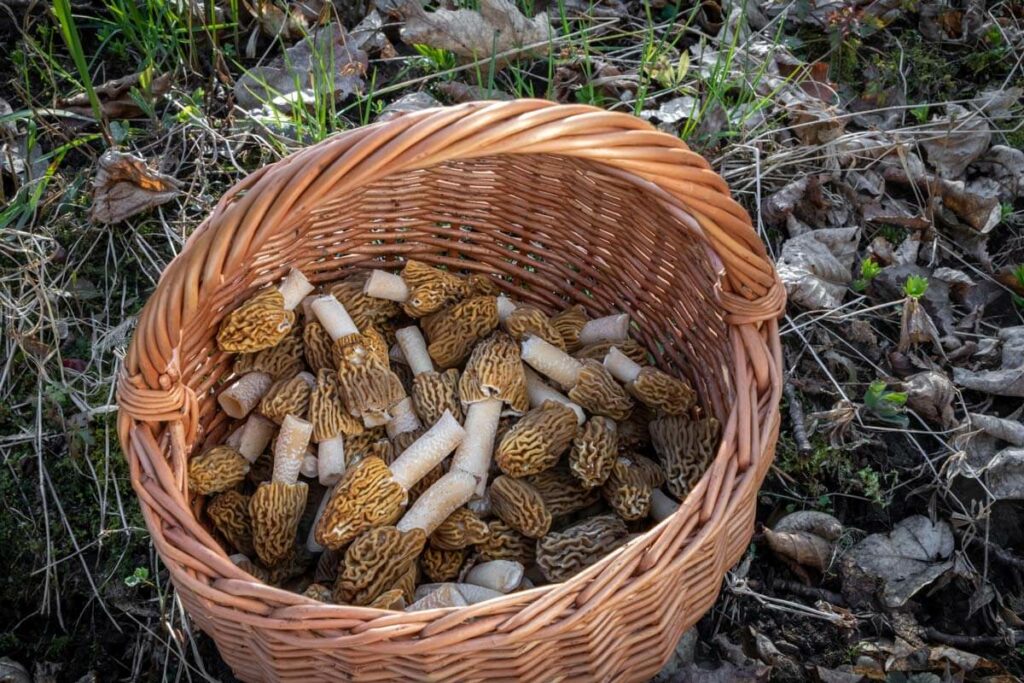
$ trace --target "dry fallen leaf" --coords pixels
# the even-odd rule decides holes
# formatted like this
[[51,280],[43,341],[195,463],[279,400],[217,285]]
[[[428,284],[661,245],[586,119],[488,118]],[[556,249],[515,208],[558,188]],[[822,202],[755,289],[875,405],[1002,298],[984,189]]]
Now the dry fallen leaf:
[[943,373],[933,370],[916,374],[908,378],[901,389],[907,393],[907,405],[925,420],[931,423],[940,425],[944,428],[951,428],[955,423],[953,404],[955,396],[955,389],[951,381]]
[[831,562],[834,552],[835,542],[842,533],[842,524],[834,517],[825,513],[813,511],[799,511],[785,516],[775,524],[774,529],[765,529],[764,534],[770,548],[781,558],[791,563],[813,568],[820,572],[825,572]]
[[857,251],[860,228],[825,229],[809,232],[790,239],[783,246],[778,268],[778,273],[792,301],[807,309],[832,309],[839,306],[852,278],[851,270]]
[[378,123],[392,120],[406,114],[430,108],[441,106],[439,102],[428,93],[423,91],[409,93],[401,97],[387,105],[377,118]]
[[[408,45],[421,44],[449,50],[458,56],[471,59],[483,59],[530,45],[549,42],[551,33],[550,21],[545,13],[528,20],[510,0],[480,0],[479,11],[466,9],[454,10],[441,9],[431,12],[426,12],[417,0],[404,0],[397,10],[406,21],[401,31],[402,40]],[[546,45],[525,50],[519,54],[538,55],[548,50]]]
[[926,153],[928,162],[936,169],[940,177],[946,179],[956,179],[963,175],[968,165],[987,151],[991,141],[991,132],[988,124],[982,116],[972,113],[958,105],[949,104],[946,116],[931,123],[924,132],[925,138],[920,142]]
[[100,157],[96,174],[93,183],[93,202],[89,218],[96,223],[115,223],[134,215],[168,202],[180,194],[180,185],[176,179],[150,169],[142,158],[110,150]]
[[[171,73],[166,73],[153,77],[147,89],[141,85],[145,72],[140,72],[106,82],[94,89],[99,99],[101,112],[107,119],[123,119],[141,116],[145,113],[138,103],[132,96],[133,89],[156,100],[168,92],[171,85]],[[80,93],[58,103],[61,108],[85,116],[93,116],[93,111],[87,94]]]
[[978,391],[1003,396],[1024,397],[1024,326],[1005,328],[999,332],[999,338],[1002,342],[1002,364],[1000,369],[976,371],[964,368],[954,367],[954,382],[959,386]]

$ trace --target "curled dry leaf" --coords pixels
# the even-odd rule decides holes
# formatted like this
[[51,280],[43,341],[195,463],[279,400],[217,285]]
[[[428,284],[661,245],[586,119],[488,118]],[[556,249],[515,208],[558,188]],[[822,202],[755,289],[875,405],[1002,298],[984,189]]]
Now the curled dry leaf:
[[955,397],[955,389],[952,383],[943,373],[932,370],[913,375],[906,380],[903,386],[908,398],[907,403],[909,407],[929,422],[940,425],[944,428],[951,428],[955,423],[953,401]]
[[852,278],[851,269],[856,256],[860,232],[859,228],[818,229],[795,237],[784,243],[778,267],[778,273],[792,301],[807,309],[832,309],[839,306]]
[[990,128],[984,116],[971,112],[959,105],[948,104],[946,116],[931,123],[923,132],[925,137],[920,141],[929,162],[943,179],[957,179],[965,173],[967,166],[984,154],[989,147],[991,140]]
[[[483,59],[532,45],[519,53],[527,56],[546,52],[551,29],[547,14],[540,14],[531,19],[526,18],[511,0],[481,0],[478,11],[466,9],[454,10],[440,9],[427,13],[417,0],[405,0],[396,8],[406,21],[401,33],[402,40],[408,45],[421,44],[449,50],[460,57],[471,59]],[[504,55],[505,60],[512,55]]]
[[999,339],[1003,342],[1001,369],[976,371],[954,366],[954,382],[959,386],[977,391],[1004,396],[1024,397],[1024,326],[1005,328],[999,332]]
[[96,174],[93,183],[93,201],[89,218],[95,223],[115,223],[168,202],[181,194],[180,185],[177,179],[150,169],[141,157],[109,150],[100,157]]
[[765,529],[764,534],[770,548],[779,556],[785,560],[824,572],[831,562],[834,551],[834,543],[843,530],[840,522],[830,515],[811,511],[801,511],[786,516],[777,523],[774,529]]
[[[127,119],[141,116],[145,113],[133,94],[154,100],[160,98],[170,90],[172,79],[170,72],[153,77],[143,72],[139,72],[108,81],[94,88],[99,101],[101,114],[108,119]],[[87,93],[80,93],[58,103],[59,107],[83,116],[95,116]],[[150,81],[144,85],[144,80]]]

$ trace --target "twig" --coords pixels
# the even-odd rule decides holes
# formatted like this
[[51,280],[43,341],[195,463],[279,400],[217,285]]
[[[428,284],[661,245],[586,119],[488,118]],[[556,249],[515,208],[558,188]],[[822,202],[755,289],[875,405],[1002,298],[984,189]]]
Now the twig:
[[824,601],[840,607],[846,607],[846,602],[841,594],[822,588],[807,586],[796,581],[784,579],[775,579],[772,583],[772,588],[776,590],[792,593],[807,599]]
[[1013,647],[1024,642],[1024,631],[1018,630],[1011,631],[1008,638],[1003,636],[975,636],[948,634],[931,627],[925,627],[924,634],[926,638],[954,647],[965,649],[988,647]]
[[788,409],[793,431],[793,437],[799,453],[804,454],[809,454],[813,452],[813,448],[809,440],[806,430],[804,419],[804,412],[800,400],[792,383],[786,381],[783,386],[783,391],[787,400]]

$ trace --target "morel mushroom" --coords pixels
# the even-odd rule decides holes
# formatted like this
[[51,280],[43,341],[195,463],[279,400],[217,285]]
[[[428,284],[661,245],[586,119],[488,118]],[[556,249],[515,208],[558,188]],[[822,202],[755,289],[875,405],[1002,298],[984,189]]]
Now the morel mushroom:
[[586,420],[586,415],[582,408],[567,397],[549,385],[535,372],[526,366],[525,373],[529,404],[531,408],[536,408],[542,405],[547,401],[554,401],[564,404],[573,410],[576,415],[577,423],[582,425]]
[[336,486],[316,528],[316,542],[325,547],[338,549],[368,529],[394,523],[399,517],[408,499],[408,490],[447,456],[465,438],[465,432],[450,413],[445,413],[442,418],[410,446],[389,466],[379,457],[369,456],[347,470]]
[[711,417],[695,420],[680,416],[664,416],[650,423],[650,431],[655,451],[662,462],[666,476],[666,486],[677,499],[683,500],[704,474],[714,457],[718,446],[720,427],[718,420]]
[[340,479],[346,468],[344,436],[360,434],[364,431],[364,424],[346,411],[341,394],[341,388],[336,371],[329,368],[322,368],[318,373],[315,387],[311,394],[309,405],[309,419],[313,426],[313,438],[317,443],[317,471],[319,482],[325,486],[331,486]]
[[323,326],[315,319],[307,319],[303,328],[304,353],[307,364],[311,370],[318,373],[322,369],[327,368],[335,370],[333,358],[333,342]]
[[508,335],[500,332],[492,335],[475,346],[459,382],[459,392],[461,401],[468,405],[489,399],[498,399],[508,404],[511,414],[520,415],[527,411],[529,404],[524,367],[520,359],[518,346]]
[[555,519],[586,508],[598,502],[601,494],[597,488],[583,488],[579,482],[569,471],[559,468],[555,468],[523,478],[540,494],[546,508]]
[[240,354],[236,356],[232,369],[235,374],[240,376],[253,372],[259,372],[271,376],[274,380],[287,379],[294,376],[303,369],[303,348],[302,329],[297,326],[293,326],[292,330],[275,346],[253,353]]
[[538,337],[530,337],[522,343],[522,360],[539,372],[568,389],[568,397],[589,412],[619,420],[628,416],[634,404],[625,391],[599,362],[592,360],[578,360]]
[[366,272],[354,274],[330,286],[327,291],[339,301],[346,309],[359,329],[381,326],[400,313],[400,307],[394,302],[369,296],[364,292],[369,276]]
[[465,583],[479,586],[490,589],[503,594],[511,592],[518,588],[523,578],[525,569],[523,564],[509,560],[493,560],[474,565],[465,576]]
[[399,303],[408,316],[419,318],[438,311],[457,300],[470,294],[470,284],[461,277],[410,259],[399,276],[382,270],[373,270],[363,290],[366,295]]
[[496,516],[512,528],[530,538],[539,538],[547,533],[551,525],[552,517],[538,491],[524,481],[503,475],[498,477],[492,482],[489,492],[493,511]]
[[270,579],[270,573],[264,568],[253,562],[250,558],[240,553],[236,553],[229,556],[229,560],[237,567],[262,582],[267,583]]
[[279,424],[289,415],[302,418],[307,415],[311,394],[316,382],[315,376],[307,372],[301,372],[293,378],[276,382],[262,399],[259,406],[260,413]]
[[288,334],[295,322],[294,310],[305,296],[314,288],[300,271],[292,269],[277,289],[269,288],[262,290],[225,317],[221,324],[217,338],[218,345],[221,350],[235,353],[254,352],[275,346]]
[[429,340],[428,351],[435,364],[443,370],[460,365],[469,355],[478,339],[485,337],[498,326],[497,298],[492,296],[482,296],[469,298],[437,313],[422,319],[421,326]]
[[403,591],[400,589],[390,589],[382,593],[367,606],[371,608],[392,611],[400,611],[405,609],[407,604]]
[[630,458],[620,456],[613,465],[611,473],[602,487],[602,493],[605,499],[620,517],[628,521],[640,520],[648,516],[650,511],[652,488],[650,472]]
[[242,454],[227,446],[222,445],[214,447],[191,459],[189,463],[189,486],[192,492],[205,495],[216,493],[235,487],[243,481],[249,469],[250,464]]
[[601,515],[580,522],[560,532],[551,532],[536,542],[536,562],[543,576],[551,582],[563,582],[594,563],[623,544],[628,536],[628,529],[622,520],[613,515]]
[[[529,336],[536,336],[541,338],[562,350],[566,350],[564,339],[557,329],[555,329],[547,315],[537,308],[530,306],[518,306],[506,317],[501,319],[506,331],[515,341],[521,341]],[[503,297],[499,297],[499,308],[501,303]]]
[[674,377],[652,366],[642,366],[628,357],[614,346],[609,351],[604,360],[604,365],[617,380],[624,383],[628,392],[646,406],[669,415],[686,415],[695,403],[696,395],[692,388],[684,381]]
[[472,497],[479,499],[484,496],[493,453],[495,438],[500,419],[502,401],[492,398],[473,403],[469,406],[465,422],[466,438],[456,451],[451,464],[451,471],[469,473],[476,481]]
[[577,342],[582,346],[603,342],[622,342],[628,338],[630,320],[628,314],[616,314],[587,321],[580,330]]
[[366,426],[377,426],[385,424],[390,420],[389,409],[405,397],[405,392],[400,380],[391,370],[388,363],[387,348],[382,339],[372,328],[367,328],[366,334],[361,334],[343,306],[331,295],[316,298],[311,306],[334,343],[334,355],[345,404],[350,414],[361,418]]
[[328,603],[332,601],[332,592],[331,588],[323,584],[317,583],[312,583],[302,592],[303,596],[322,602]]
[[582,345],[579,340],[580,332],[588,320],[584,307],[578,304],[569,307],[551,317],[550,324],[562,336],[564,349],[571,353],[579,349]]
[[607,480],[618,453],[618,429],[614,420],[601,416],[593,416],[576,434],[569,457],[570,470],[585,488],[593,488],[601,485]]
[[485,542],[490,536],[490,530],[487,524],[467,508],[458,508],[449,515],[434,531],[429,538],[431,546],[443,550],[459,550],[467,547]]
[[228,542],[239,552],[248,556],[253,554],[252,527],[248,507],[250,497],[234,490],[228,490],[212,498],[206,508],[206,512],[215,527]]
[[422,424],[414,408],[413,401],[410,397],[406,397],[391,408],[392,419],[385,427],[388,438],[395,444],[398,453],[402,452],[422,434]]
[[440,373],[435,370],[422,333],[415,325],[396,330],[396,339],[406,363],[413,373],[412,397],[416,411],[421,420],[428,424],[434,423],[445,410],[449,410],[458,420],[462,420],[462,407],[457,395],[459,372],[453,368]]
[[287,559],[294,549],[299,522],[304,509],[308,492],[308,484],[298,481],[299,472],[313,429],[310,423],[293,416],[286,416],[274,445],[274,463],[272,480],[259,486],[251,498],[249,508],[253,530],[253,544],[257,555],[264,564],[271,567]]
[[369,605],[373,600],[403,577],[424,548],[426,538],[422,531],[417,529],[405,533],[389,525],[367,530],[356,538],[348,548],[344,557],[343,566],[335,586],[334,596],[337,601],[355,605]]
[[455,580],[458,576],[466,557],[466,552],[462,550],[443,550],[429,545],[423,552],[419,561],[424,574],[431,582],[446,582]]
[[503,436],[495,453],[495,461],[503,473],[515,477],[520,477],[541,472],[554,466],[568,448],[577,430],[577,417],[573,410],[566,405],[553,401],[547,401],[539,407],[530,410]]
[[634,362],[644,364],[648,362],[646,349],[632,338],[622,342],[601,342],[581,347],[573,354],[576,359],[583,360],[588,359],[603,360],[610,349],[617,348]]
[[489,534],[486,540],[476,544],[482,560],[488,561],[502,559],[514,560],[528,566],[534,561],[535,551],[535,544],[534,540],[523,535],[501,520],[493,520],[488,523]]
[[268,374],[261,372],[250,372],[243,375],[220,393],[217,399],[219,404],[226,414],[233,418],[240,419],[248,415],[259,403],[274,383],[274,379]]

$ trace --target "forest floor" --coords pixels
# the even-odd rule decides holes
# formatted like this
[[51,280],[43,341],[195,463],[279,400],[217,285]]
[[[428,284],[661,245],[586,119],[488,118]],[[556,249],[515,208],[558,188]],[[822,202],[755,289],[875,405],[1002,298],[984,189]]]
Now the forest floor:
[[718,603],[682,641],[661,680],[1011,681],[1024,674],[1024,104],[1024,5],[1007,0],[557,0],[476,0],[341,2],[328,1],[0,0],[0,500],[0,680],[231,680],[211,640],[191,628],[149,540],[117,441],[114,384],[136,316],[165,267],[225,190],[251,171],[331,134],[424,107],[486,98],[539,97],[635,113],[707,156],[754,218],[788,288],[790,305],[781,326],[786,363],[782,435],[759,502],[756,533],[745,559],[728,573]]

